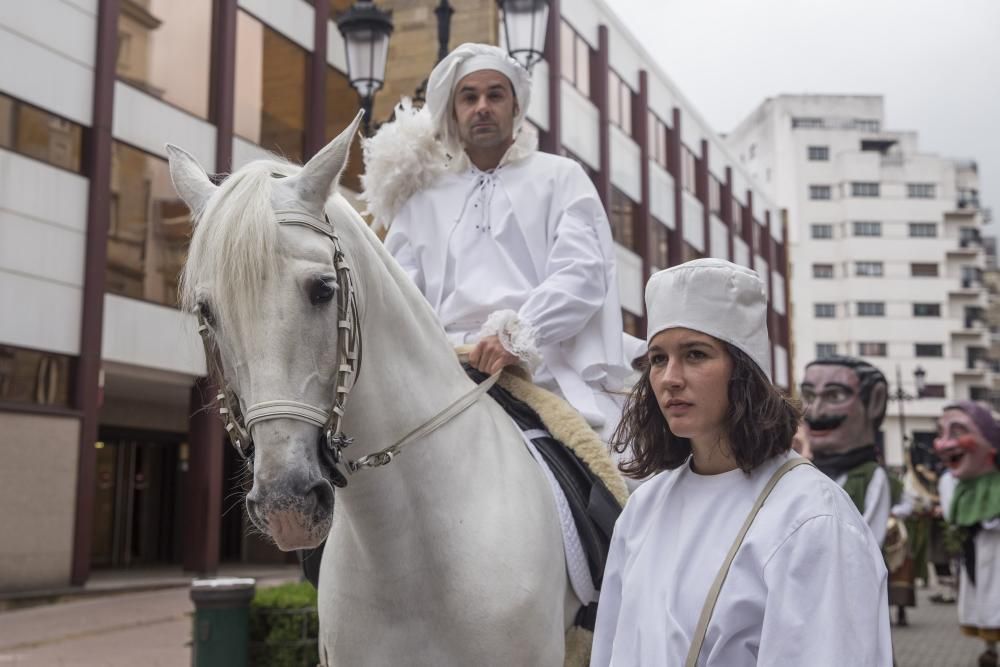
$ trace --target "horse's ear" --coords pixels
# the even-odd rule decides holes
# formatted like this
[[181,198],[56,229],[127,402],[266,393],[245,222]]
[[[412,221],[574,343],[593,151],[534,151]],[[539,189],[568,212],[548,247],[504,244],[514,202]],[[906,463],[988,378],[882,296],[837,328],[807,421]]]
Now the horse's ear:
[[337,184],[347,162],[348,155],[364,111],[361,110],[350,125],[306,163],[301,172],[294,177],[294,185],[301,199],[322,208],[336,184]]
[[216,185],[212,183],[205,171],[191,154],[178,147],[168,143],[165,148],[168,155],[170,175],[176,191],[188,206],[192,213],[192,219],[197,220],[208,201],[217,189]]

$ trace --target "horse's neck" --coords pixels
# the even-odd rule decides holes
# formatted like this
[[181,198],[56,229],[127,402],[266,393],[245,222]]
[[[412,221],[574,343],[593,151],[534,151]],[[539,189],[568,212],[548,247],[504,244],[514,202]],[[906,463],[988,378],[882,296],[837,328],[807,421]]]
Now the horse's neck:
[[[375,253],[377,260],[355,267],[361,296],[363,361],[359,376],[346,405],[345,432],[356,441],[344,452],[352,459],[381,450],[394,444],[408,433],[427,422],[474,386],[457,363],[455,353],[426,300],[378,242],[372,245],[369,240],[367,251]],[[424,479],[446,454],[439,445],[450,429],[445,428],[409,444],[396,461],[383,468],[361,470],[350,478],[348,487],[338,492],[337,503],[347,511],[369,512],[380,508],[390,511],[393,506],[407,501],[405,494],[412,492],[414,480]],[[485,403],[480,402],[467,409],[471,413],[488,410]],[[402,483],[398,476],[405,468],[406,480]],[[448,489],[436,489],[446,496]]]

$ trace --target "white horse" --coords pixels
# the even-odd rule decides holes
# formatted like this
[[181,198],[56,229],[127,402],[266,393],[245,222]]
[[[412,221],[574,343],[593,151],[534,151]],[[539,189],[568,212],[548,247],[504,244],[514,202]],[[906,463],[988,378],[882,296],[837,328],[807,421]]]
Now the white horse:
[[493,400],[476,400],[434,431],[407,444],[387,465],[355,471],[333,499],[333,468],[321,450],[329,444],[320,425],[332,408],[338,383],[350,385],[337,371],[348,314],[337,310],[350,286],[343,271],[338,279],[336,251],[324,218],[331,223],[354,283],[364,362],[348,398],[343,430],[356,440],[343,454],[357,460],[388,447],[474,390],[427,302],[336,188],[360,117],[302,168],[277,161],[257,161],[242,168],[216,187],[190,154],[168,145],[171,176],[196,221],[182,285],[185,306],[199,313],[231,394],[231,407],[250,417],[243,439],[253,438],[253,486],[245,501],[251,518],[283,551],[314,547],[327,537],[319,589],[320,654],[323,665],[562,665],[565,635],[580,605],[569,583],[557,510],[548,484],[511,420]]

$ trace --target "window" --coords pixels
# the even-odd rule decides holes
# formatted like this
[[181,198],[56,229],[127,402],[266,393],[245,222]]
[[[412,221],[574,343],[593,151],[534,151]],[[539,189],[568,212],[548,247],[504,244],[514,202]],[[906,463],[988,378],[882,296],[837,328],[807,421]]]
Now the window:
[[723,184],[710,174],[709,179],[709,202],[710,212],[720,217],[722,216],[721,204],[723,191]]
[[816,343],[816,357],[820,359],[832,357],[837,355],[837,345],[834,343]]
[[621,310],[624,331],[634,336],[639,337],[643,335],[642,328],[640,325],[640,318],[624,309]]
[[911,263],[911,277],[938,277],[938,265],[935,263]]
[[873,357],[883,357],[887,356],[887,343],[883,342],[860,342],[858,345],[858,352],[860,356]]
[[873,119],[855,119],[854,124],[855,128],[864,132],[880,132],[880,121]]
[[923,398],[946,398],[946,387],[942,384],[925,384],[921,396]]
[[909,236],[915,238],[932,238],[937,237],[937,223],[909,223]]
[[649,111],[649,155],[651,159],[665,169],[668,167],[667,152],[667,126],[653,113]]
[[853,222],[853,235],[857,237],[878,237],[882,236],[881,222]]
[[824,122],[822,118],[808,117],[792,118],[792,127],[801,129],[812,128],[824,128]]
[[744,208],[740,201],[733,196],[732,205],[732,221],[733,229],[739,234],[743,224],[743,214]]
[[979,229],[972,227],[962,227],[959,231],[960,247],[965,248],[971,247],[973,245],[982,245],[982,239]]
[[883,262],[865,261],[860,261],[855,263],[855,276],[878,277],[883,276]]
[[111,204],[107,246],[106,290],[111,293],[172,306],[177,306],[178,279],[185,260],[191,228],[188,208],[176,194],[171,184],[167,161],[116,141],[112,143]]
[[[330,142],[343,131],[353,119],[357,111],[353,104],[345,104],[343,100],[351,100],[356,93],[345,75],[335,68],[328,67],[326,71],[325,90],[326,101],[325,108],[325,126],[324,133],[325,141]],[[341,186],[356,192],[361,192],[360,175],[364,168],[361,141],[354,141],[351,145],[347,164],[339,182]]]
[[817,318],[832,318],[836,317],[836,305],[832,303],[816,303],[814,306],[814,316]]
[[879,197],[879,183],[875,182],[851,182],[851,195],[854,197]]
[[811,237],[814,239],[833,239],[833,225],[831,224],[820,223],[820,224],[811,224]]
[[819,279],[829,279],[834,277],[834,268],[832,264],[813,264],[812,269],[813,277]]
[[682,182],[683,188],[692,194],[696,194],[697,163],[697,159],[694,153],[683,144],[681,148],[682,166]]
[[137,2],[125,3],[118,17],[118,32],[121,44],[117,54],[116,72],[119,80],[203,119],[208,119],[211,63],[213,0],[175,0],[171,2]]
[[941,308],[940,304],[934,303],[913,303],[913,317],[941,317]]
[[655,218],[651,223],[652,231],[653,250],[652,259],[654,270],[659,270],[669,267],[669,229]]
[[0,93],[0,146],[58,167],[79,173],[81,169],[81,161],[83,137],[83,127]]
[[935,184],[917,183],[907,183],[907,198],[918,198],[931,199],[935,198],[936,189]]
[[572,84],[576,89],[586,97],[590,96],[590,46],[566,21],[561,21],[561,71],[562,77]]
[[0,402],[28,403],[54,406],[69,407],[71,398],[70,394],[75,372],[75,360],[70,357],[58,354],[29,350],[0,344]]
[[943,357],[943,344],[919,343],[915,343],[915,355],[918,357]]
[[613,70],[609,70],[608,92],[609,110],[609,120],[611,124],[618,127],[629,136],[632,132],[632,91],[620,77]]
[[829,161],[829,146],[808,146],[808,160],[813,161]]
[[302,162],[305,124],[305,101],[307,86],[307,53],[294,43],[243,11],[237,12],[234,129],[236,134],[269,150],[293,160]]
[[827,200],[831,199],[831,186],[827,185],[809,185],[809,198],[813,200]]
[[614,240],[621,245],[631,250],[636,250],[635,239],[635,224],[636,206],[627,196],[616,188],[612,187],[609,215]]
[[857,302],[857,316],[885,316],[885,302]]

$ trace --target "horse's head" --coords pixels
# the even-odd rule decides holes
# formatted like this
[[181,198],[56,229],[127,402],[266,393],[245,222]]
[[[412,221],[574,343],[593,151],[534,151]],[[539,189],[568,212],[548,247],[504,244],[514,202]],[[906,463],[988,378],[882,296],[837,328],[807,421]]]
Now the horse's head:
[[[191,155],[168,145],[171,175],[177,191],[193,212],[195,226],[182,279],[182,303],[200,316],[210,358],[218,361],[222,377],[216,379],[229,390],[229,407],[241,411],[252,441],[253,485],[246,499],[250,519],[284,551],[316,546],[326,537],[332,521],[333,489],[321,452],[323,413],[329,413],[337,387],[338,324],[344,313],[338,313],[338,278],[333,240],[317,230],[323,226],[327,201],[342,172],[360,117],[302,168],[278,161],[257,161],[238,170],[217,187]],[[343,207],[330,206],[331,215],[339,215]]]

